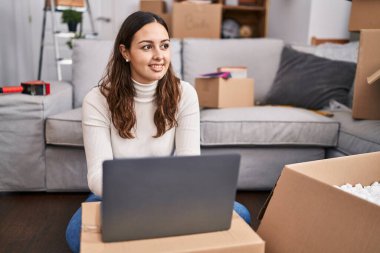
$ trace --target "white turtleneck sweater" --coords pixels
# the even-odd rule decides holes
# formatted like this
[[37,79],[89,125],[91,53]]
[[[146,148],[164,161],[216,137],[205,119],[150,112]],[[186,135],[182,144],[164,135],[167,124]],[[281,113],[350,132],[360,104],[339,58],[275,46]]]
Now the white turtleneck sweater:
[[200,155],[200,134],[199,107],[198,98],[195,89],[187,82],[181,81],[181,98],[177,118],[178,126],[169,130],[163,135],[157,138],[153,138],[157,131],[153,119],[156,108],[154,98],[158,82],[147,84],[140,84],[134,81],[136,92],[135,102],[136,126],[132,132],[136,138],[130,139],[124,139],[120,137],[111,120],[111,114],[106,99],[101,93],[99,87],[95,87],[88,93],[84,99],[82,107],[83,118],[82,121],[84,144],[86,156],[88,173],[87,177],[90,190],[98,196],[102,196],[102,161],[117,158],[181,155]]

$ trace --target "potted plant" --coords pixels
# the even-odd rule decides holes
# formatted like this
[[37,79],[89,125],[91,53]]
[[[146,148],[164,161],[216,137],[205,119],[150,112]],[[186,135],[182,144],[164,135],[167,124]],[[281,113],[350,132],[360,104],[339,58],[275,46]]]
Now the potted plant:
[[76,32],[77,30],[77,25],[82,22],[82,13],[71,9],[66,9],[68,10],[63,10],[62,15],[62,23],[66,23],[68,24],[68,28],[70,32]]

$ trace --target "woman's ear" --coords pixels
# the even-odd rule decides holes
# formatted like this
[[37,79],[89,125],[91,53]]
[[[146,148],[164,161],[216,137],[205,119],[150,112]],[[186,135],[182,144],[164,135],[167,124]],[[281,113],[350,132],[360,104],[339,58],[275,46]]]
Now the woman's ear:
[[128,51],[125,46],[126,45],[120,44],[119,46],[119,50],[122,55],[124,58],[125,59],[128,61],[129,61],[129,58]]

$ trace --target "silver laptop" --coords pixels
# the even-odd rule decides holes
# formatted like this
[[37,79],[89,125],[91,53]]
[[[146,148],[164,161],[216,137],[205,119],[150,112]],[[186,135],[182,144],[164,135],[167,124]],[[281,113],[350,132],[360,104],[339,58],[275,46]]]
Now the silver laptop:
[[226,154],[224,155],[212,155],[171,157],[124,159],[108,160],[103,163],[102,233],[103,242],[111,242],[164,237],[226,230],[230,228],[234,201],[235,199],[240,160],[240,154]]

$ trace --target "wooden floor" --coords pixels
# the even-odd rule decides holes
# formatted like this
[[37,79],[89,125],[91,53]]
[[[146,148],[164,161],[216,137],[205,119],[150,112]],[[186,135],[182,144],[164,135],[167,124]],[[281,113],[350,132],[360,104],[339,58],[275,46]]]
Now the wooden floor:
[[[65,235],[66,226],[72,215],[86,198],[89,193],[0,193],[0,252],[12,253],[13,252],[53,252],[57,253],[62,252],[70,252],[66,244]],[[259,224],[256,217],[270,192],[246,192],[238,192],[236,200],[243,204],[250,210],[253,221],[252,228],[256,230]]]

